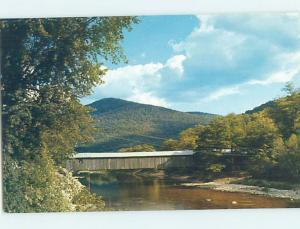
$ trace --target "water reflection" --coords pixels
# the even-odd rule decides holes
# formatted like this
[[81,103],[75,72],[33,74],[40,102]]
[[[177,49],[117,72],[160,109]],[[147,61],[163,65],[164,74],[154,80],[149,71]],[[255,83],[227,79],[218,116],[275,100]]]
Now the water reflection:
[[234,193],[187,187],[181,187],[179,184],[166,180],[154,178],[146,178],[135,176],[122,175],[118,174],[113,176],[109,176],[101,174],[93,174],[89,175],[84,175],[83,183],[90,187],[91,191],[102,196],[106,203],[106,210],[145,210],[198,209],[215,209],[238,208],[276,208],[293,207],[293,201],[286,199],[273,198],[262,196],[239,193]]

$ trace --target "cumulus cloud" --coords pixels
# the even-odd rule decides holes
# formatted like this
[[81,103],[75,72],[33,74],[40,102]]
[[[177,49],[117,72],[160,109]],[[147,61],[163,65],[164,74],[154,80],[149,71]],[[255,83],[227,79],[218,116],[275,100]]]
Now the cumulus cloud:
[[229,95],[238,94],[240,93],[240,89],[239,86],[233,86],[235,87],[231,87],[223,88],[219,89],[211,93],[208,97],[204,98],[204,101],[210,101],[217,100],[221,98]]
[[298,74],[299,70],[295,70],[293,71],[282,71],[276,72],[272,74],[267,78],[263,80],[252,80],[248,82],[247,83],[247,84],[252,85],[267,85],[277,83],[286,83],[290,81]]
[[194,110],[221,113],[238,112],[251,108],[247,104],[254,106],[272,99],[278,94],[285,83],[289,81],[295,81],[300,78],[300,14],[241,14],[239,15],[204,15],[197,16],[199,23],[184,39],[175,37],[169,43],[172,52],[168,60],[161,62],[155,62],[138,65],[131,65],[110,70],[104,78],[105,84],[95,88],[95,92],[91,97],[85,98],[88,102],[106,97],[116,97],[154,105],[167,106],[184,111]]
[[254,93],[261,89],[258,88],[269,85],[282,85],[287,82],[293,80],[299,75],[300,69],[300,14],[241,14],[239,15],[213,15],[197,16],[200,24],[185,39],[179,42],[169,42],[175,53],[183,54],[187,57],[184,63],[185,67],[185,77],[186,81],[182,82],[180,86],[186,82],[195,93],[188,93],[199,95],[201,101],[217,101],[229,96],[239,94],[250,87]]
[[195,28],[188,36],[185,40],[177,43],[173,42],[172,41],[171,45],[174,51],[178,53],[184,53],[188,58],[187,62],[192,66],[198,69],[206,69],[227,68],[232,65],[236,64],[237,55],[239,55],[238,48],[244,45],[245,37],[243,34],[239,34],[232,31],[219,29],[215,28],[213,22],[213,16],[198,16],[199,20],[199,27]]
[[260,79],[255,79],[251,80],[229,87],[221,88],[215,91],[208,96],[205,100],[217,100],[225,96],[237,94],[241,93],[244,87],[259,85],[257,86],[263,86],[275,84],[283,84],[291,81],[299,76],[300,70],[300,65],[299,67],[300,59],[300,52],[296,52],[292,53],[284,53],[278,56],[277,59],[278,64],[277,65],[278,71],[268,73],[264,78]]
[[132,95],[128,98],[127,98],[128,100],[140,103],[147,104],[155,105],[156,106],[169,107],[169,105],[165,99],[164,98],[160,98],[154,95],[152,91],[148,92],[139,91],[137,88],[135,91],[134,89]]
[[184,70],[183,63],[186,59],[186,56],[184,55],[177,55],[172,57],[166,62],[166,66],[170,68],[170,69],[176,71],[174,72],[178,72],[176,73],[181,76],[183,74]]
[[294,79],[299,75],[300,69],[299,62],[300,64],[300,52],[297,52],[293,53],[287,53],[283,54],[279,57],[278,64],[281,67],[275,72],[271,73],[264,79],[259,80],[255,79],[248,82],[247,83],[251,85],[266,85],[278,83],[286,83],[293,80]]
[[175,55],[170,58],[164,63],[150,63],[142,65],[130,65],[110,70],[109,69],[103,79],[104,83],[94,88],[94,92],[92,96],[88,96],[81,101],[86,104],[105,97],[115,97],[142,103],[168,107],[166,99],[159,97],[158,93],[157,93],[162,86],[162,81],[164,77],[169,79],[174,77],[174,75],[181,76],[184,71],[183,61],[187,58],[183,55]]
[[260,79],[254,79],[247,82],[247,84],[252,85],[264,85],[286,83],[293,80],[299,75],[300,69],[299,62],[300,64],[300,51],[296,52],[286,53],[284,53],[276,57],[277,66],[275,71],[269,71],[264,78]]

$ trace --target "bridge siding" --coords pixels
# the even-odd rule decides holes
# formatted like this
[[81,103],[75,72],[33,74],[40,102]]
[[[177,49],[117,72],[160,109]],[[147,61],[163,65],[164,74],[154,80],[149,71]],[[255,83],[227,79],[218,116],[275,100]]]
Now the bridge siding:
[[167,156],[163,157],[148,157],[140,158],[136,157],[124,158],[89,158],[73,159],[67,162],[67,168],[73,171],[87,171],[106,170],[129,169],[145,169],[150,168],[159,169],[175,167],[189,167],[193,166],[193,156]]

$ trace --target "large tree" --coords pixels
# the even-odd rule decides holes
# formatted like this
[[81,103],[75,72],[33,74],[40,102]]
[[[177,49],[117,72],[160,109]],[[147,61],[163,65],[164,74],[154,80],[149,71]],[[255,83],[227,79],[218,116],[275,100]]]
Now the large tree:
[[[45,173],[53,176],[59,173],[59,169],[65,159],[74,152],[74,148],[80,143],[91,140],[91,133],[95,130],[90,113],[90,109],[80,104],[79,99],[91,93],[93,87],[102,82],[102,76],[106,73],[105,62],[117,63],[126,60],[121,44],[125,30],[132,30],[132,23],[138,23],[137,17],[93,17],[89,18],[61,18],[0,20],[1,59],[1,70],[2,78],[1,82],[2,100],[2,130],[4,165],[4,199],[6,210],[11,211],[39,211],[48,209],[42,207],[34,209],[34,206],[48,206],[50,198],[38,197],[35,202],[29,195],[28,187],[32,187],[46,192],[39,183],[30,183],[33,179],[22,175],[29,175],[25,170],[31,167],[41,171],[43,168],[54,171]],[[11,202],[13,200],[8,196],[17,193],[24,203],[24,208],[19,208]],[[13,176],[25,179],[24,185],[13,188]],[[49,206],[48,210],[65,210],[65,207],[59,208],[53,204],[54,209]],[[49,178],[48,182],[58,182],[59,179]],[[35,172],[37,182],[41,180]],[[15,166],[14,172],[8,167]],[[64,185],[60,183],[59,187],[63,189]]]

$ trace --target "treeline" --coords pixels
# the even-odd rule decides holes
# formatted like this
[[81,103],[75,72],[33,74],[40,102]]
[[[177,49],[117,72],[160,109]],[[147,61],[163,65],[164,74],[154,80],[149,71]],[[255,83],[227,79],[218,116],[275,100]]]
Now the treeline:
[[237,115],[233,114],[217,118],[209,124],[205,126],[200,125],[186,130],[181,133],[179,140],[170,139],[165,141],[162,147],[165,150],[177,150],[192,149],[198,152],[197,168],[208,175],[226,174],[236,172],[245,172],[257,178],[275,179],[282,180],[300,180],[300,90],[295,88],[289,83],[285,89],[287,96],[275,100],[272,106],[267,106],[262,110],[258,112]]
[[121,148],[119,151],[120,152],[153,152],[157,150],[154,147],[154,146],[147,144],[140,144],[142,145],[137,145],[130,147]]
[[3,204],[5,212],[37,212],[102,210],[105,202],[99,197],[91,193],[65,169],[65,161],[75,153],[75,147],[91,140],[96,130],[94,121],[90,115],[92,110],[81,104],[79,99],[91,93],[93,87],[102,82],[102,77],[106,72],[101,65],[105,61],[117,63],[126,59],[121,44],[125,30],[131,30],[131,24],[139,21],[134,17],[93,17],[91,18],[61,18],[0,20],[1,63],[2,77],[1,82],[2,104],[3,174]]

